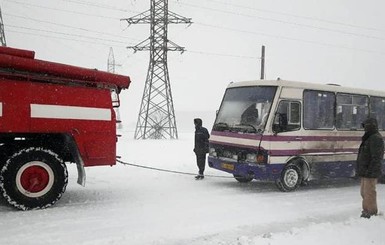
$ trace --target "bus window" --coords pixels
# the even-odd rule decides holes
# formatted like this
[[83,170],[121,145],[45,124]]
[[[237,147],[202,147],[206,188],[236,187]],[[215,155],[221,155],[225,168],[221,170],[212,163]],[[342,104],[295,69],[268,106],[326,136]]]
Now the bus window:
[[371,97],[370,100],[370,116],[376,118],[378,122],[378,126],[380,130],[385,130],[385,112],[384,114],[385,108],[385,98],[377,97]]
[[[292,131],[298,130],[300,129],[301,107],[299,102],[295,101],[281,101],[279,104],[277,112],[275,117],[274,122],[273,128],[275,132]],[[284,119],[285,123],[282,123],[282,119]]]
[[305,90],[304,93],[304,129],[334,129],[334,113],[335,97],[334,93],[330,92],[309,90]]
[[369,110],[368,105],[368,98],[367,96],[347,94],[342,94],[338,93],[337,96],[336,120],[336,128],[339,130],[356,130],[361,129],[361,123],[367,118]]

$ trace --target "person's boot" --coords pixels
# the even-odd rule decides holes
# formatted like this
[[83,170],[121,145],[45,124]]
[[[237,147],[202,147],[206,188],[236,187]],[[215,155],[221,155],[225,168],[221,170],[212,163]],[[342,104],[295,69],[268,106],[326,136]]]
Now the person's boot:
[[204,175],[200,174],[199,174],[196,176],[195,177],[196,180],[200,180],[204,178]]
[[362,211],[361,216],[359,217],[363,218],[370,219],[371,215],[367,212],[366,211]]

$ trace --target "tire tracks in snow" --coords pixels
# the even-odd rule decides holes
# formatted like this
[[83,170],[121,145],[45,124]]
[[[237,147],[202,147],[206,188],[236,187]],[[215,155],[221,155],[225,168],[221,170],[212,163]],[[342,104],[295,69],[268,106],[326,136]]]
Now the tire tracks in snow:
[[167,244],[172,245],[188,244],[191,245],[239,245],[243,244],[240,240],[245,237],[250,238],[260,237],[269,238],[275,234],[286,233],[284,232],[292,233],[294,229],[301,229],[313,225],[319,225],[327,223],[343,223],[355,218],[359,219],[359,209],[355,205],[351,205],[354,206],[343,212],[338,212],[328,215],[319,215],[309,216],[292,221],[274,222],[244,226],[240,226],[234,229],[213,234],[206,235],[190,239],[182,240],[165,241],[161,243],[153,243],[159,245]]

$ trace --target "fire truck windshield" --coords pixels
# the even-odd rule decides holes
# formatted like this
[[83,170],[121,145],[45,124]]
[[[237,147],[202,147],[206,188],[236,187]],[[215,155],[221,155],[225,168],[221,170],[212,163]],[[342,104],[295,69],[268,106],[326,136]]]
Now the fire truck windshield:
[[277,88],[270,86],[256,86],[250,87],[238,87],[228,88],[224,96],[222,104],[219,111],[214,125],[213,130],[218,131],[231,131],[249,133],[259,133],[264,130],[274,96]]

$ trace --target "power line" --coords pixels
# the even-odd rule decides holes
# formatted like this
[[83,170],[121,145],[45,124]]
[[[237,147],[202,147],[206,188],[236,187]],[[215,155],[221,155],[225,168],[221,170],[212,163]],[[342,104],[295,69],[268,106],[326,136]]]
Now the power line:
[[297,15],[293,14],[275,11],[265,9],[253,8],[253,7],[236,4],[227,3],[216,0],[204,0],[207,1],[229,6],[243,8],[249,10],[251,10],[261,12],[271,13],[279,15],[293,17],[297,18],[304,19],[321,22],[348,27],[358,28],[361,29],[385,32],[385,29],[382,29],[365,26],[355,25],[347,23],[335,21],[319,18],[308,16]]
[[[300,39],[264,33],[260,32],[256,32],[232,28],[216,25],[200,23],[199,22],[195,25],[200,25],[205,26],[210,28],[221,29],[234,32],[271,37],[271,38],[280,39],[299,42],[311,44],[332,47],[337,48],[377,54],[384,55],[385,53],[376,50],[372,50],[360,49],[331,44],[320,42]],[[101,32],[84,28],[76,27],[68,25],[51,22],[17,15],[4,13],[4,15],[38,22],[45,23],[57,26],[61,26],[67,28],[88,32],[105,35],[137,41],[140,39],[127,38],[126,36],[122,36],[110,33]],[[259,57],[245,56],[239,55],[225,54],[215,53],[203,51],[199,51],[189,50],[190,53],[194,53],[198,54],[207,55],[238,58],[253,59],[259,59]],[[96,42],[92,42],[92,43],[101,45],[106,46],[111,46],[111,44],[101,44]],[[74,40],[80,42],[91,43],[91,42],[83,41],[79,40]],[[60,37],[47,36],[54,38],[58,38]],[[71,40],[73,39],[66,39],[62,38],[65,40]],[[120,42],[114,40],[112,42]],[[105,41],[112,41],[110,40],[102,40]],[[65,35],[72,35],[67,33]],[[89,37],[83,37],[86,38],[91,38]],[[32,33],[28,35],[33,35]]]
[[68,2],[69,2],[82,5],[90,6],[100,8],[112,10],[117,11],[124,12],[137,13],[137,12],[125,9],[123,9],[111,6],[112,5],[102,4],[98,4],[91,2],[76,0],[63,0],[61,1]]
[[127,48],[124,46],[112,45],[110,44],[98,42],[94,42],[85,40],[81,40],[77,39],[60,37],[49,35],[40,34],[34,33],[25,32],[12,30],[7,30],[7,32],[16,33],[25,35],[29,35],[43,37],[58,39],[72,41],[76,42],[80,42],[90,44],[94,44],[102,46],[106,46],[111,47],[111,46],[121,48]]
[[87,28],[76,27],[68,25],[57,23],[52,22],[43,20],[36,19],[28,17],[16,15],[12,14],[4,13],[4,15],[14,17],[23,19],[30,20],[37,22],[49,24],[63,27],[67,28],[74,29],[87,32],[91,32],[104,35],[113,36],[121,38],[128,39],[136,41],[140,39],[138,39],[128,38],[124,36],[116,35],[111,33],[107,33],[94,30],[86,29]]
[[332,32],[341,34],[367,38],[371,39],[375,39],[383,41],[385,40],[385,38],[383,38],[375,36],[360,34],[355,33],[351,32],[322,27],[305,24],[296,23],[296,22],[285,21],[277,19],[270,18],[257,16],[255,15],[243,14],[232,11],[222,10],[213,8],[205,7],[201,7],[203,6],[187,3],[180,3],[180,4],[191,7],[195,8],[204,9],[216,12],[240,16],[251,18],[255,18],[267,21],[275,22],[285,24],[308,28]]
[[299,42],[318,45],[331,47],[343,49],[359,51],[369,53],[373,53],[383,55],[385,55],[385,52],[383,52],[376,50],[370,50],[354,48],[331,44],[320,42],[314,41],[295,38],[280,36],[281,35],[276,35],[259,32],[255,32],[226,27],[222,26],[207,24],[196,22],[193,23],[196,25],[200,25],[205,26],[211,28],[221,29],[236,32],[248,34],[255,35],[265,36],[277,39],[281,39],[286,40]]
[[26,6],[29,6],[39,8],[51,10],[63,12],[75,14],[86,16],[102,18],[108,19],[119,20],[119,18],[113,17],[103,16],[101,15],[91,14],[80,12],[69,10],[67,10],[55,8],[33,4],[25,2],[14,1],[5,0],[10,3]]
[[25,27],[10,25],[6,25],[4,26],[11,27],[21,29],[37,31],[45,32],[50,33],[63,35],[67,36],[71,36],[84,38],[96,40],[112,42],[119,43],[123,44],[127,42],[123,41],[119,41],[110,39],[106,39],[94,37],[85,36],[83,35],[73,34],[61,32],[45,30],[34,28]]
[[[111,42],[118,43],[126,43],[126,42],[109,39],[97,38],[81,35],[62,32],[45,30],[41,29],[24,27],[12,25],[6,25],[7,29],[9,27],[28,30],[37,31],[68,36],[71,36],[83,38]],[[228,54],[223,54],[204,51],[189,50],[186,52],[204,55],[214,56],[227,57],[246,59],[259,59],[259,57],[248,56]],[[105,43],[90,42],[83,40],[79,40],[63,38],[61,39],[65,40],[71,40],[79,42],[98,44],[105,46],[111,46],[110,42],[109,44]],[[62,37],[57,37],[50,35],[41,35],[34,33],[23,32],[17,31],[10,31],[16,33],[22,33],[30,35],[48,37],[56,38],[60,39]],[[76,29],[85,30],[90,32],[94,32],[94,31],[81,28],[74,27],[72,26],[64,25],[64,27]],[[35,19],[27,18],[29,17],[15,16],[22,18],[42,22],[46,23],[48,22]],[[115,36],[123,38],[126,38],[124,37],[111,34],[103,33],[102,34]],[[47,23],[55,25],[63,26],[63,25],[51,22]],[[123,47],[121,46],[115,45],[115,47]],[[94,33],[99,33],[98,31]]]
[[260,57],[252,56],[235,55],[229,54],[224,54],[216,53],[201,51],[195,51],[189,50],[186,52],[193,53],[204,55],[214,56],[229,57],[237,58],[252,59],[261,59]]

